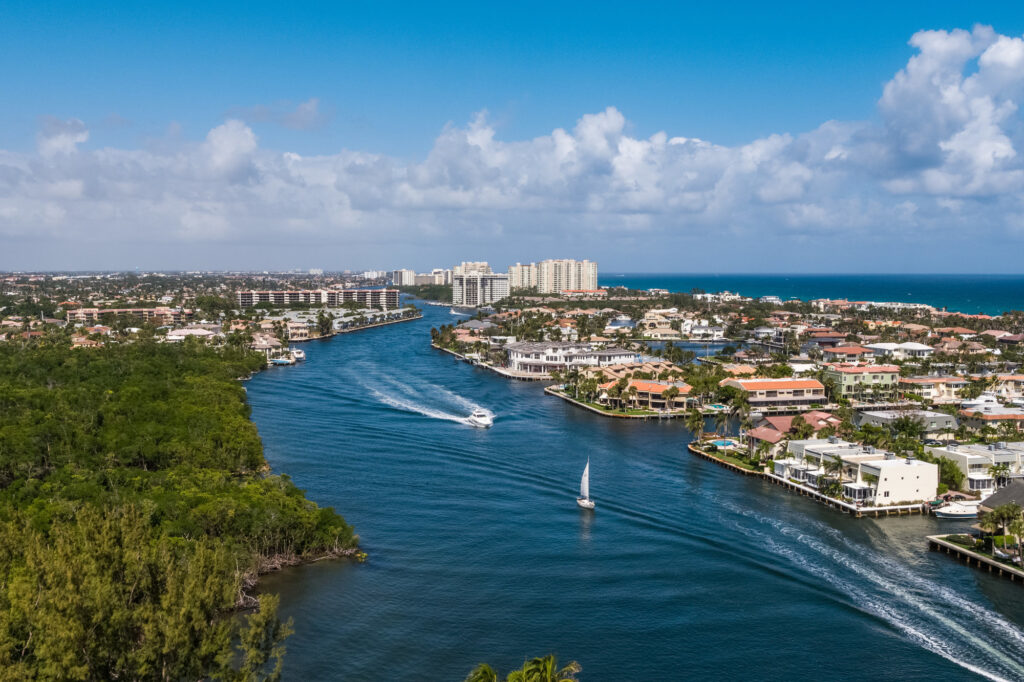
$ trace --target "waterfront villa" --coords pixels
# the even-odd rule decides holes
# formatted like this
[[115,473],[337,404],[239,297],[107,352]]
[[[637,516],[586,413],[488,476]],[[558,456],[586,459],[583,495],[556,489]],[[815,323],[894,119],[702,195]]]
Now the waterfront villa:
[[[683,382],[671,382],[630,379],[621,394],[615,398],[610,395],[610,391],[619,381],[613,380],[600,385],[599,403],[614,407],[625,404],[635,409],[661,410],[686,408],[688,403],[688,395],[691,391],[692,387]],[[673,387],[678,390],[678,395],[670,399],[665,397],[664,393]]]
[[519,342],[507,344],[508,365],[511,370],[523,374],[541,377],[549,375],[551,371],[573,368],[600,367],[639,362],[640,357],[637,352],[619,348],[601,349],[590,343],[568,342]]
[[931,357],[934,353],[934,348],[925,344],[916,342],[890,343],[881,342],[868,344],[865,347],[873,351],[876,356],[884,356],[899,360],[910,359],[919,359]]
[[749,404],[755,409],[770,409],[804,407],[827,402],[823,384],[815,379],[803,379],[781,378],[776,379],[756,378],[749,379],[729,378],[721,381],[720,386],[727,386],[735,388],[747,394]]
[[899,367],[894,365],[833,364],[825,366],[824,377],[833,382],[837,393],[836,398],[861,399],[868,397],[885,399],[895,397],[899,376]]
[[938,465],[911,458],[900,458],[891,452],[878,451],[873,447],[848,442],[835,437],[790,441],[787,458],[773,461],[773,473],[777,476],[797,481],[812,488],[820,488],[832,474],[826,470],[826,463],[841,462],[843,466],[838,477],[844,496],[859,503],[882,506],[918,503],[932,499],[937,491],[939,480]]
[[958,376],[914,376],[912,377],[900,377],[899,382],[900,389],[906,393],[912,393],[926,400],[930,400],[934,403],[958,403],[960,399],[959,391],[968,385],[968,380]]
[[1016,442],[1001,442],[992,444],[952,444],[941,447],[927,447],[928,452],[933,456],[946,458],[955,462],[965,476],[965,491],[976,494],[983,498],[994,493],[998,484],[990,472],[991,467],[999,465],[1007,465],[1009,477],[1016,479],[1024,478],[1024,443]]

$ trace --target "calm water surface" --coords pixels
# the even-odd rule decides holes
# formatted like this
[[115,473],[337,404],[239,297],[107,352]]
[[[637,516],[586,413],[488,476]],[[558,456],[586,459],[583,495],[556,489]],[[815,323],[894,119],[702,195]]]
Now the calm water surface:
[[[365,565],[325,561],[267,577],[265,588],[281,594],[283,614],[294,618],[296,633],[288,640],[287,680],[459,680],[482,659],[506,671],[529,655],[551,652],[582,662],[584,680],[758,679],[763,680],[876,679],[1024,679],[1024,589],[927,551],[924,535],[966,525],[929,518],[854,520],[758,481],[747,480],[686,453],[690,436],[681,423],[623,423],[583,412],[542,394],[540,384],[510,382],[429,348],[428,328],[453,320],[446,308],[426,308],[426,319],[305,344],[307,363],[263,372],[247,384],[254,415],[274,470],[289,474],[317,503],[334,506],[355,526],[370,557]],[[581,512],[574,503],[580,474],[589,455],[596,513]],[[459,421],[478,404],[497,415],[491,430],[472,429]]]

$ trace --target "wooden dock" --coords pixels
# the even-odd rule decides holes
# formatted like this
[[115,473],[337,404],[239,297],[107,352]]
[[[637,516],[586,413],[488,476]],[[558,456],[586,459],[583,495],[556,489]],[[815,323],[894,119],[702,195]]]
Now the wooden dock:
[[996,560],[947,540],[948,535],[928,536],[929,550],[933,551],[942,552],[968,565],[1009,579],[1020,584],[1024,585],[1024,571]]

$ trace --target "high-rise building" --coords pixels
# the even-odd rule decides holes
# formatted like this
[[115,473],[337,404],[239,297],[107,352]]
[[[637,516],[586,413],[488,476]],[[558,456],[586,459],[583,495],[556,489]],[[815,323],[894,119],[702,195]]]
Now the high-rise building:
[[389,278],[394,286],[410,286],[415,284],[415,280],[416,274],[414,270],[403,269],[390,272]]
[[597,263],[587,260],[578,261],[570,259],[549,259],[536,264],[523,265],[518,263],[509,268],[510,287],[517,288],[536,287],[539,293],[558,294],[564,291],[596,290],[598,288]]
[[452,287],[453,305],[475,307],[490,304],[505,298],[509,295],[509,278],[507,274],[501,273],[488,273],[475,272],[466,274],[454,274]]
[[493,272],[487,262],[462,262],[461,264],[453,267],[452,270],[453,274],[489,273]]
[[533,263],[526,265],[517,263],[514,265],[510,266],[508,271],[511,289],[532,288],[537,288],[537,266]]

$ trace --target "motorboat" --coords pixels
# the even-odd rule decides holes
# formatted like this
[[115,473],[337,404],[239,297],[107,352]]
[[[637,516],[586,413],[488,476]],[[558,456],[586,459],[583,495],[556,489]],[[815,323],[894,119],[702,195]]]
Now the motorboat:
[[589,457],[588,459],[581,479],[580,490],[580,497],[577,498],[577,503],[582,509],[592,510],[595,508],[595,504],[589,495]]
[[304,351],[300,349],[290,349],[290,353],[295,360],[299,361],[303,361],[306,359],[306,355]]
[[965,519],[976,518],[978,515],[978,502],[960,501],[953,501],[933,510],[934,515],[939,518],[956,519]]
[[1000,404],[995,394],[988,392],[983,392],[976,398],[963,401],[960,406],[962,410],[977,411],[982,411],[987,407],[999,407]]
[[280,357],[272,358],[270,361],[271,364],[281,366],[287,365],[291,365],[295,364],[295,358],[284,356],[286,357]]
[[471,425],[480,428],[490,428],[493,424],[493,417],[486,411],[482,409],[474,409],[470,416],[466,418],[466,422]]

